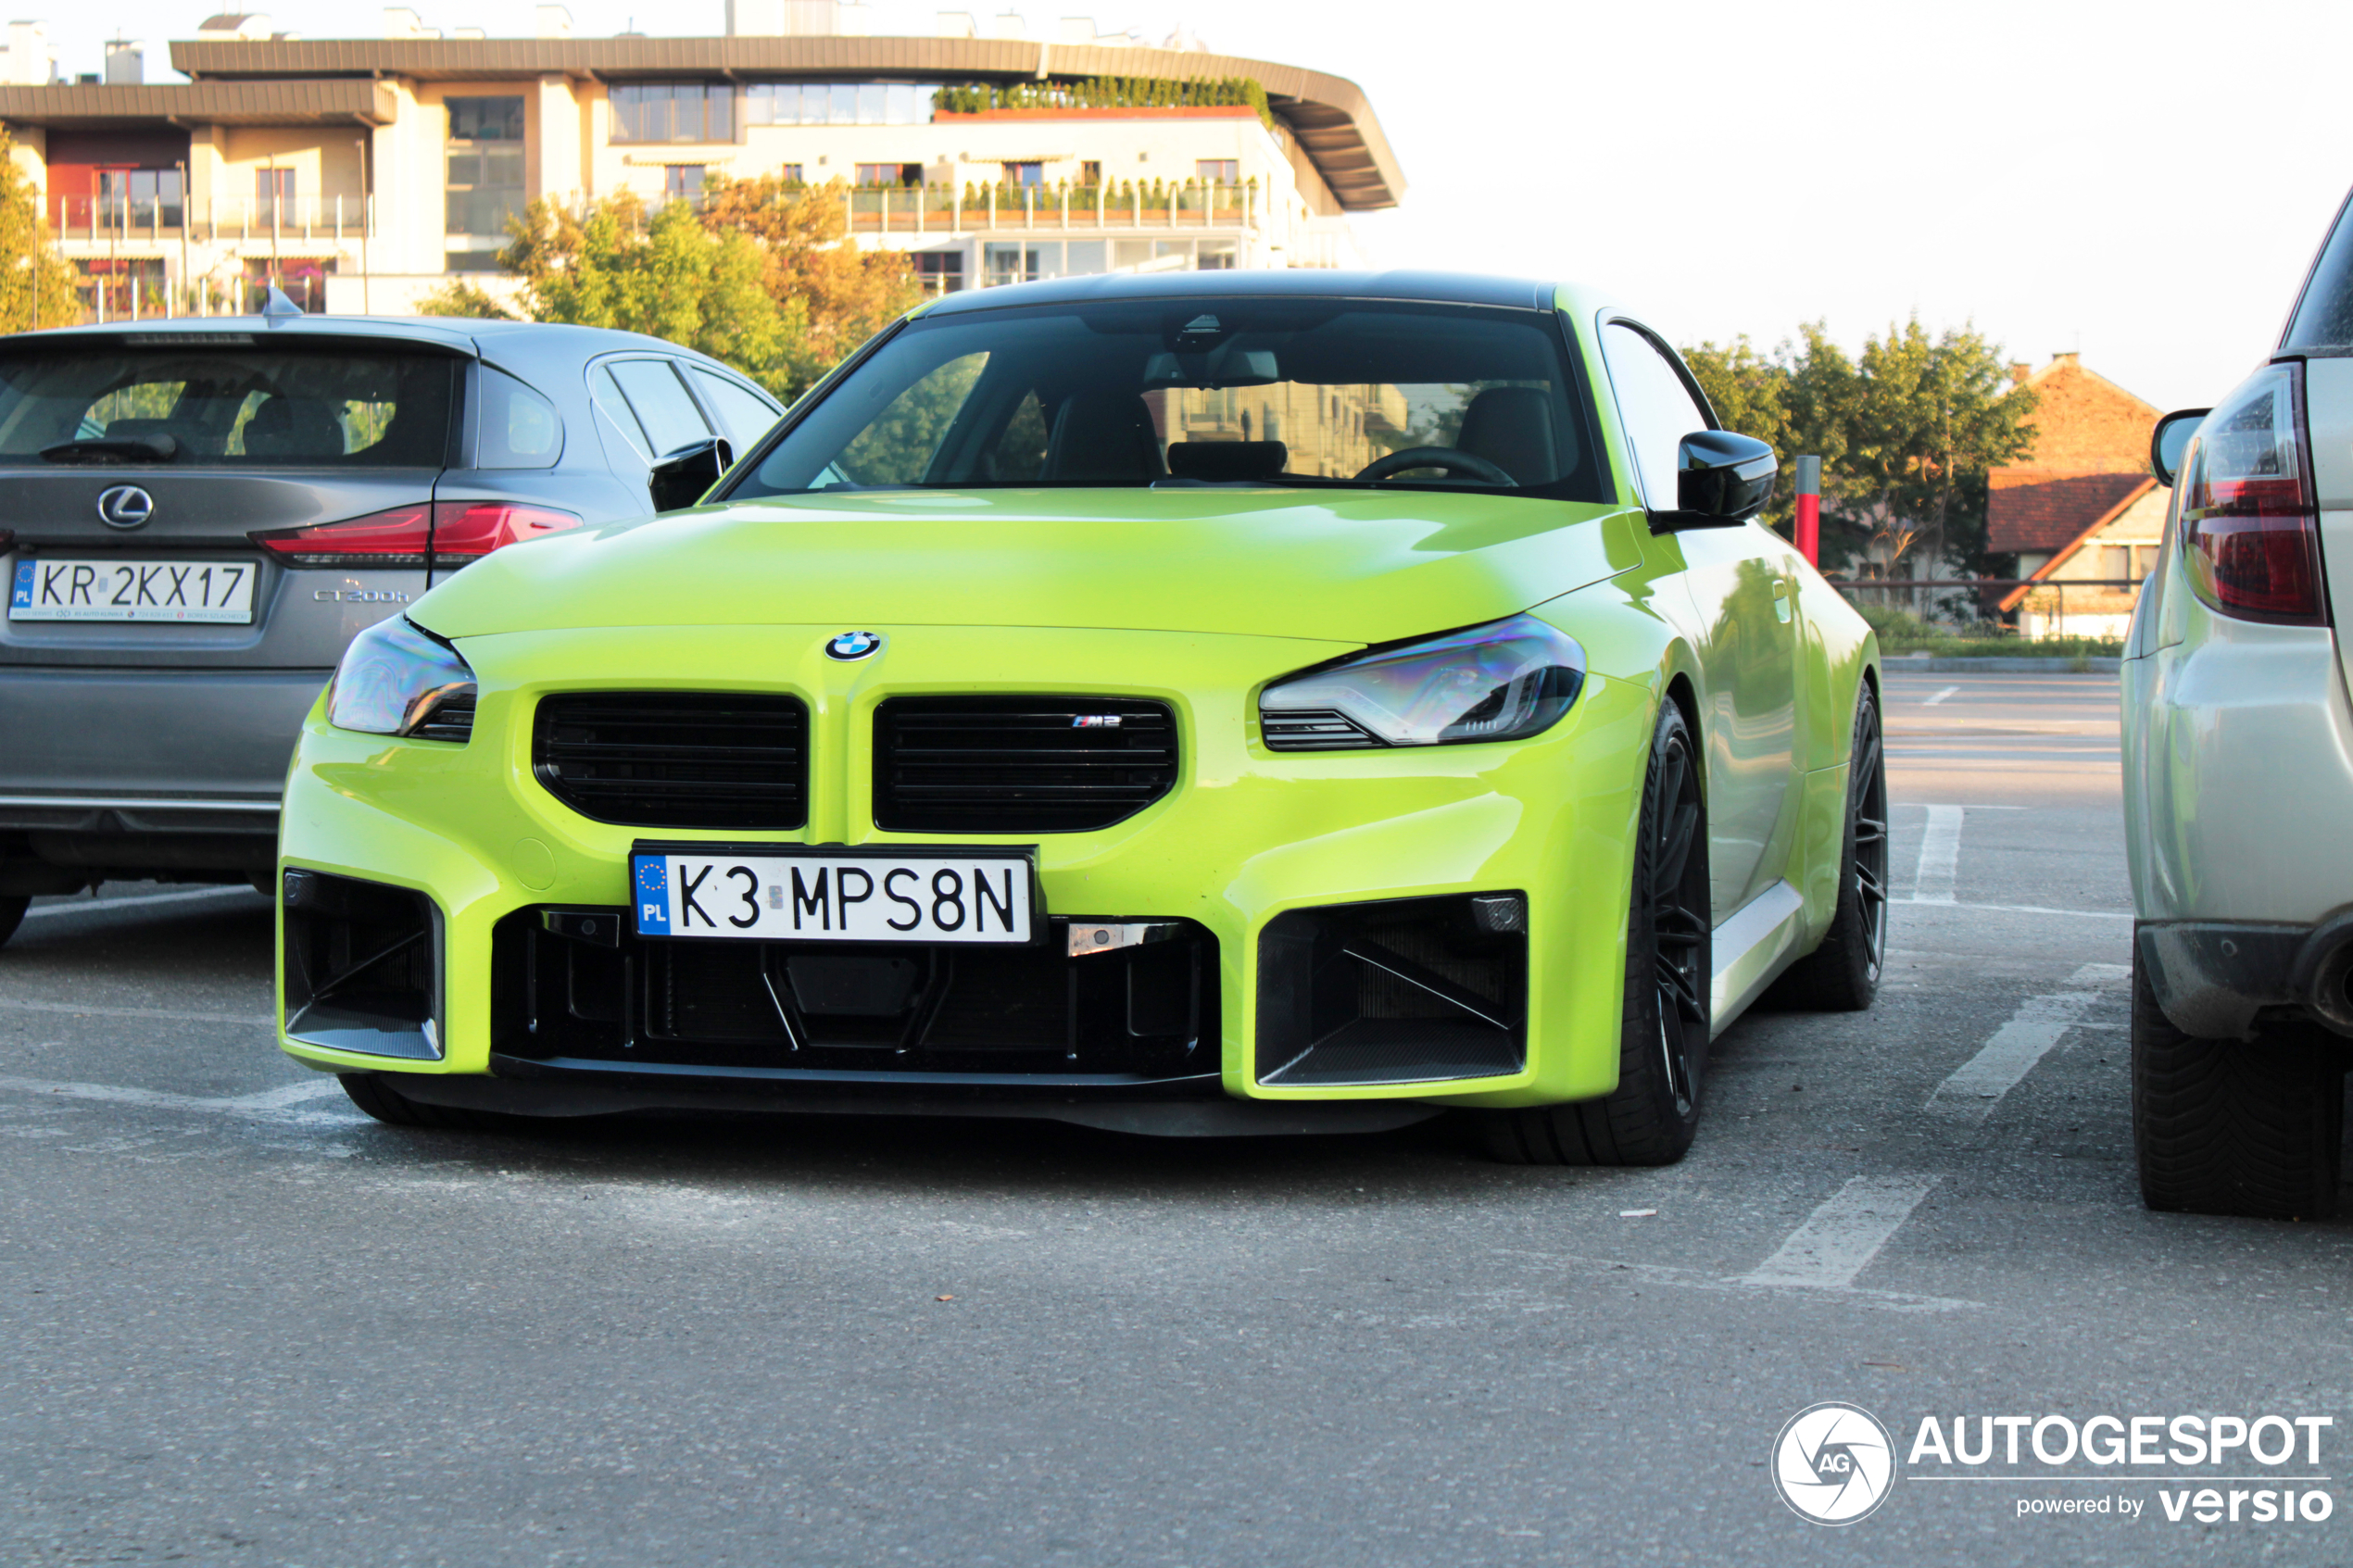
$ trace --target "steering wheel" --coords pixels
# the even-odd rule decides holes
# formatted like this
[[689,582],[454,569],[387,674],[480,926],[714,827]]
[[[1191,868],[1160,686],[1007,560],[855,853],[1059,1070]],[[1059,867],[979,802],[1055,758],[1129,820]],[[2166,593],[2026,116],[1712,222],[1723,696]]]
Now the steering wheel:
[[1494,463],[1467,452],[1450,447],[1423,446],[1404,449],[1378,458],[1360,470],[1353,478],[1362,482],[1384,480],[1401,472],[1422,468],[1435,468],[1451,472],[1457,472],[1486,483],[1507,486],[1516,486],[1515,478]]

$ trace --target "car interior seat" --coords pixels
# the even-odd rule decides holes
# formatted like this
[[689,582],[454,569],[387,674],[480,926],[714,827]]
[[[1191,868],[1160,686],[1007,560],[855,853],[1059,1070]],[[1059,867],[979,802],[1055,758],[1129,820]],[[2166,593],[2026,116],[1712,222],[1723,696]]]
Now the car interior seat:
[[272,396],[257,408],[244,429],[244,446],[248,457],[298,460],[320,460],[343,457],[346,448],[341,423],[320,402],[280,395]]
[[1536,387],[1491,387],[1478,393],[1466,408],[1455,444],[1456,449],[1485,459],[1502,468],[1522,485],[1542,485],[1559,479],[1564,471],[1555,445],[1551,395]]
[[1082,389],[1063,400],[1051,435],[1044,477],[1063,482],[1114,483],[1147,483],[1166,474],[1158,436],[1148,405],[1139,394],[1097,393]]

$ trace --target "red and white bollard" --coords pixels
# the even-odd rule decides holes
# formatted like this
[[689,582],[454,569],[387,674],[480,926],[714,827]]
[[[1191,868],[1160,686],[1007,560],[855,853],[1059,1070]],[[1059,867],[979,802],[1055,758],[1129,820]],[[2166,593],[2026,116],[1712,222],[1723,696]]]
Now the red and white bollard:
[[1821,458],[1818,456],[1800,456],[1795,458],[1795,486],[1794,543],[1798,550],[1809,563],[1818,568],[1818,524],[1821,470]]

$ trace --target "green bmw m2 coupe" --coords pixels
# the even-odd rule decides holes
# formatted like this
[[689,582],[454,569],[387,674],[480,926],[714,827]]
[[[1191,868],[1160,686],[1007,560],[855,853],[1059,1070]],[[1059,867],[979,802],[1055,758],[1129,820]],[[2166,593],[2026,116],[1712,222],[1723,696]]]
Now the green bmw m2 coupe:
[[[1723,431],[1675,352],[1636,319],[1579,288],[1470,276],[1294,271],[1096,277],[950,295],[900,321],[835,371],[688,508],[497,550],[358,639],[306,725],[284,798],[281,950],[283,1046],[387,1123],[449,1126],[659,1109],[1016,1115],[1164,1135],[1380,1129],[1450,1111],[1476,1117],[1500,1157],[1539,1162],[1671,1162],[1693,1138],[1710,1041],[1769,987],[1798,1007],[1868,1007],[1885,951],[1887,836],[1875,645],[1869,628],[1784,541],[1755,522],[1777,467],[1763,443]],[[684,449],[654,479],[661,487],[720,455]]]

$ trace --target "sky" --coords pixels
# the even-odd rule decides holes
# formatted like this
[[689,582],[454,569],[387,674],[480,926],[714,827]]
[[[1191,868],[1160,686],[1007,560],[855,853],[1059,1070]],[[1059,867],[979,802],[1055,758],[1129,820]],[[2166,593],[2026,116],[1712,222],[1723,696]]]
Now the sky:
[[[2331,66],[2353,52],[2353,6],[2245,0],[2232,6],[1981,0],[1971,6],[1814,3],[1561,5],[1302,4],[1251,0],[1101,1],[1097,25],[1158,40],[1182,25],[1220,53],[1294,64],[1351,78],[1365,89],[1407,178],[1403,205],[1356,222],[1375,263],[1577,279],[1605,288],[1681,343],[1748,337],[1767,349],[1817,319],[1850,348],[1915,314],[1931,332],[1970,324],[2017,359],[2040,364],[2062,351],[2162,408],[2211,404],[2264,356],[2353,173],[2353,126]],[[209,14],[200,0],[102,0],[46,19],[65,72],[97,71],[106,37],[146,39],[150,81],[170,80],[164,45]],[[724,0],[571,0],[577,33],[718,34]],[[376,35],[379,7],[291,0],[271,9],[276,27],[316,37]],[[530,36],[529,0],[472,0],[461,9],[412,0],[428,24]],[[875,0],[879,31],[931,32],[934,13],[961,0]],[[1020,9],[1041,35],[1087,3],[995,0],[973,10]]]

